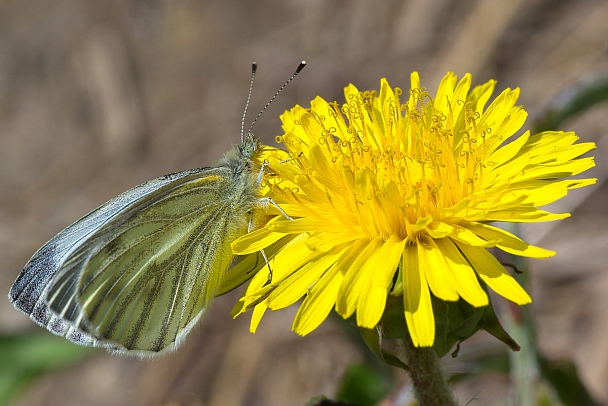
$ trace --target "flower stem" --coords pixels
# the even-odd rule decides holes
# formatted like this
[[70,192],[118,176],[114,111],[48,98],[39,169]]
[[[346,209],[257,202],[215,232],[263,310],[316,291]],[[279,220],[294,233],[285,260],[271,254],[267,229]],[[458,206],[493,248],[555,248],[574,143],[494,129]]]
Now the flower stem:
[[407,335],[399,340],[402,346],[405,363],[408,365],[408,372],[414,386],[416,397],[420,406],[458,406],[449,388],[442,372],[440,366],[437,356],[433,348],[415,347],[412,342],[408,333]]

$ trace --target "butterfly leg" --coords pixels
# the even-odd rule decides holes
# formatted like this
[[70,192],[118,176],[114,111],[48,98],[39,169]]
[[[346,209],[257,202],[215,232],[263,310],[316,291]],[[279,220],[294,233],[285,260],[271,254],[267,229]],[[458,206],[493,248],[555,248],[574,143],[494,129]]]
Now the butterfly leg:
[[262,198],[259,200],[265,203],[269,203],[276,207],[283,216],[287,219],[291,221],[294,221],[294,219],[287,214],[280,206],[279,204],[275,202],[272,198],[268,197],[264,197],[266,198]]
[[[267,197],[259,199],[265,203],[269,203],[276,207],[283,216],[287,219],[293,221],[294,219],[289,216],[280,206],[279,204],[274,201],[271,197]],[[264,172],[269,165],[269,163],[267,162],[263,162],[261,166],[257,177],[257,181],[258,185],[261,185],[263,178],[263,176]],[[286,162],[288,161],[283,161]]]

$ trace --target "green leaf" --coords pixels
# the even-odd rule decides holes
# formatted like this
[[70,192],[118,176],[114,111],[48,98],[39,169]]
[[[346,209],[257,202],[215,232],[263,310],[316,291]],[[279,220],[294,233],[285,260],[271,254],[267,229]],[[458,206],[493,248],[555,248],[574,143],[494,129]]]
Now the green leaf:
[[579,83],[558,95],[550,108],[542,114],[541,119],[537,120],[534,126],[534,133],[550,130],[558,129],[564,120],[600,103],[608,100],[608,76],[599,77]]
[[45,333],[46,334],[33,334],[14,336],[0,336],[0,404],[5,404],[19,391],[35,378],[48,372],[80,360],[91,353],[91,349],[78,346],[60,337]]
[[336,399],[343,402],[356,404],[362,406],[372,406],[378,404],[388,393],[390,389],[390,385],[384,377],[379,374],[377,370],[366,364],[353,364],[345,372],[342,378],[336,395]]
[[595,402],[582,383],[579,378],[575,364],[569,360],[563,360],[555,362],[550,362],[540,355],[538,358],[541,374],[553,387],[562,403],[566,406],[597,406],[600,404]]

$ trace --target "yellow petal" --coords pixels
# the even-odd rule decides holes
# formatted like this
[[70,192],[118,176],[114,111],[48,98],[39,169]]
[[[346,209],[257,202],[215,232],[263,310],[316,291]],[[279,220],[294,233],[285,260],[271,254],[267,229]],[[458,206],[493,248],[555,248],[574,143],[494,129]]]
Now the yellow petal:
[[465,226],[455,225],[457,226],[442,222],[434,222],[430,224],[434,229],[427,228],[429,235],[436,239],[442,238],[448,236],[453,239],[472,246],[487,247],[493,247],[497,241],[487,241],[477,236],[476,234],[469,230]]
[[523,134],[519,137],[506,145],[500,148],[493,152],[489,158],[489,160],[495,164],[492,168],[493,170],[508,162],[516,156],[520,152],[521,148],[525,145],[531,135],[529,130]]
[[320,279],[314,286],[308,294],[299,309],[293,322],[292,329],[297,333],[303,336],[306,335],[318,327],[329,314],[335,304],[338,293],[343,280],[343,275],[339,267],[334,264]]
[[358,300],[357,311],[357,325],[366,328],[372,328],[376,326],[382,317],[386,303],[388,293],[388,289],[392,283],[395,273],[403,255],[405,240],[399,241],[393,238],[389,238],[378,251],[376,257],[370,259],[369,263],[375,265],[375,269],[371,269],[371,277],[368,284],[364,284]]
[[471,247],[465,244],[455,243],[463,253],[473,268],[486,284],[497,293],[519,305],[527,304],[531,302],[531,298],[517,282],[514,278],[510,276],[496,258],[483,248]]
[[405,316],[409,331],[414,345],[418,347],[429,347],[433,345],[435,334],[435,326],[431,300],[428,286],[419,262],[417,245],[405,245],[403,261],[403,282],[404,290],[403,295]]
[[480,223],[471,223],[468,228],[481,237],[485,239],[499,241],[496,246],[506,252],[516,255],[535,258],[548,258],[556,254],[555,252],[531,245],[512,234],[499,228]]
[[469,94],[466,101],[468,103],[472,103],[475,112],[481,114],[491,96],[494,91],[497,81],[495,80],[490,80],[484,84],[476,86]]
[[346,249],[348,245],[343,246],[323,255],[301,267],[295,272],[283,280],[277,288],[268,296],[268,307],[272,310],[278,310],[290,306],[302,297],[314,284],[324,272],[333,265]]
[[552,213],[529,206],[525,207],[515,207],[505,210],[494,210],[488,213],[486,217],[486,221],[526,222],[535,222],[559,220],[570,217],[570,213]]
[[545,180],[533,180],[513,183],[509,186],[509,190],[526,190],[527,198],[521,203],[526,204],[532,204],[535,206],[543,206],[551,203],[564,197],[568,194],[569,190],[592,185],[596,183],[597,179],[570,179],[561,181]]
[[326,252],[338,245],[360,239],[365,237],[361,230],[348,230],[335,233],[331,233],[323,232],[307,239],[306,243],[310,250],[318,250]]
[[514,180],[517,181],[533,179],[542,179],[561,178],[578,174],[595,166],[594,160],[592,157],[588,157],[553,165],[535,165],[525,169],[521,175],[517,176]]
[[261,250],[271,245],[285,236],[285,233],[275,232],[266,227],[265,227],[246,234],[240,237],[232,243],[232,250],[235,255],[244,255],[253,253]]
[[305,217],[307,218],[301,218],[290,220],[283,218],[266,226],[267,230],[283,234],[293,234],[309,232],[309,233],[325,231],[330,232],[336,231],[337,227],[329,220],[323,220],[316,218]]
[[299,269],[309,263],[324,255],[323,251],[311,251],[306,244],[306,239],[304,238],[294,242],[280,251],[274,258],[273,263],[272,283],[275,284],[280,283]]
[[340,289],[336,306],[337,312],[345,318],[350,317],[355,311],[357,307],[359,296],[365,284],[371,283],[370,279],[373,277],[372,271],[376,265],[376,261],[380,260],[378,253],[378,249],[383,242],[381,237],[378,237],[373,240],[368,242],[364,249],[360,253],[346,272],[344,280]]
[[435,243],[443,255],[448,269],[452,274],[453,282],[459,296],[472,305],[476,307],[486,306],[488,303],[488,297],[486,293],[480,285],[476,276],[468,261],[463,256],[451,240],[447,238],[439,240],[436,240]]
[[448,105],[452,100],[454,95],[454,90],[456,86],[458,78],[453,72],[448,72],[441,81],[439,86],[435,97],[434,102],[435,109],[445,112],[449,112]]
[[464,101],[466,100],[467,94],[470,89],[472,82],[472,76],[468,73],[463,76],[463,77],[458,84],[450,101],[450,105],[452,110],[452,114],[448,115],[448,126],[454,126],[463,109],[465,105]]
[[432,241],[426,242],[420,242],[417,244],[418,248],[418,255],[419,265],[431,290],[435,296],[443,300],[450,301],[456,301],[459,297],[455,289],[453,279],[450,271],[445,262],[443,254]]
[[267,308],[267,306],[263,303],[256,306],[253,311],[252,314],[250,325],[250,329],[249,329],[251,333],[255,333],[264,314]]

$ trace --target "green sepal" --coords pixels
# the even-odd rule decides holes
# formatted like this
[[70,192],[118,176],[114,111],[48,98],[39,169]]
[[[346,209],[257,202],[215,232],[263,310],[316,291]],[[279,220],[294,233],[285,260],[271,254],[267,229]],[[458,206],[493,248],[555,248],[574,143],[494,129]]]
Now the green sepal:
[[454,345],[469,338],[479,330],[483,328],[483,318],[485,313],[486,307],[477,308],[469,304],[462,299],[454,302],[446,302],[431,295],[434,315],[435,317],[435,341],[433,347],[439,357],[442,357],[448,353]]
[[383,338],[388,339],[400,339],[404,337],[408,334],[408,329],[404,314],[403,300],[402,296],[395,297],[389,295],[387,301],[385,309],[379,325]]
[[382,348],[383,339],[402,339],[407,333],[407,327],[404,316],[403,301],[401,297],[388,296],[386,306],[380,323],[373,329],[359,328],[361,335],[369,349],[382,361],[392,366],[407,370],[407,365],[394,354],[389,351]]
[[[435,324],[435,340],[433,348],[439,357],[444,357],[455,345],[464,341],[480,330],[484,330],[504,343],[513,351],[517,351],[521,348],[514,339],[504,330],[495,313],[491,301],[485,307],[475,307],[462,299],[452,302],[443,301],[431,295]],[[389,296],[381,321],[375,329],[366,329],[360,328],[361,334],[365,342],[372,352],[381,360],[391,365],[404,369],[407,367],[397,356],[382,348],[382,339],[401,339],[408,334],[407,326],[404,315],[403,301],[402,297]]]
[[408,369],[407,365],[396,356],[388,351],[381,348],[383,337],[379,325],[376,329],[370,329],[360,328],[361,335],[368,348],[382,361],[389,365],[397,367],[404,370]]
[[511,350],[515,351],[519,351],[521,348],[515,340],[505,331],[495,313],[492,305],[491,300],[488,306],[484,307],[485,310],[483,320],[482,328],[487,332],[492,335],[499,340],[506,344]]
[[435,342],[433,346],[439,357],[441,357],[448,353],[455,344],[460,343],[464,341],[480,330],[484,330],[507,345],[512,351],[519,351],[520,347],[517,343],[504,329],[500,323],[495,313],[491,302],[486,306],[477,308],[471,305],[462,299],[455,302],[449,302],[443,301],[432,296],[432,301],[435,318],[436,331]]

